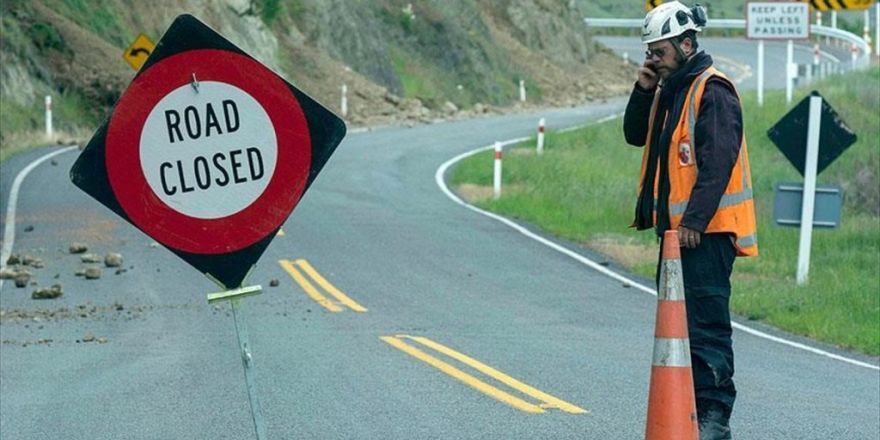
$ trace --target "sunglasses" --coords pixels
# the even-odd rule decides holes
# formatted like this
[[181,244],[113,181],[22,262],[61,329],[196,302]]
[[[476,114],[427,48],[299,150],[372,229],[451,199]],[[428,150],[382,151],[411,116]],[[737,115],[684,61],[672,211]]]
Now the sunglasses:
[[662,59],[666,53],[666,49],[664,48],[660,48],[650,49],[650,48],[645,52],[646,58],[651,59],[649,58],[657,57],[658,59]]

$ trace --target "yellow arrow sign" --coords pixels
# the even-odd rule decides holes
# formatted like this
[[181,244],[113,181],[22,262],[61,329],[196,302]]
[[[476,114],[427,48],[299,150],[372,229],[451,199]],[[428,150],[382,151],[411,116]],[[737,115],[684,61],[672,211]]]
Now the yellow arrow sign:
[[663,0],[646,0],[645,7],[646,12],[650,11],[658,6],[663,3]]
[[123,54],[123,59],[135,70],[139,70],[144,63],[155,48],[155,44],[147,37],[143,34],[139,34],[132,44],[127,48]]
[[810,3],[815,10],[823,11],[832,10],[842,10],[847,9],[851,10],[868,9],[875,3],[875,0],[801,0]]

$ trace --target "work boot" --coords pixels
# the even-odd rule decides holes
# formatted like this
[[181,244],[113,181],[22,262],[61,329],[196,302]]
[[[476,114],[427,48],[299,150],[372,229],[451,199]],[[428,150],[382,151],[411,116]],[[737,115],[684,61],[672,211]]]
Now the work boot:
[[698,423],[700,436],[700,440],[731,440],[732,438],[729,426],[729,411],[724,405],[717,401],[705,399],[698,402]]

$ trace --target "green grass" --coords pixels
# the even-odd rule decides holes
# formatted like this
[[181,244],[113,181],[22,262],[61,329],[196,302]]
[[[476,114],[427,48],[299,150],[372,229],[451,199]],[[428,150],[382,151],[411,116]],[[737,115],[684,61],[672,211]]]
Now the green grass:
[[[782,92],[767,92],[764,107],[758,107],[753,92],[743,95],[744,115],[756,196],[760,257],[738,259],[734,273],[732,307],[738,314],[793,332],[874,355],[880,354],[880,147],[880,68],[834,78],[814,86],[858,135],[859,140],[819,176],[819,184],[840,184],[846,192],[842,224],[838,230],[814,230],[808,286],[800,287],[795,284],[799,229],[773,225],[773,185],[780,181],[803,181],[795,169],[768,139],[765,132],[788,111]],[[622,118],[563,134],[548,133],[543,156],[533,155],[534,139],[505,154],[503,196],[498,200],[482,200],[475,203],[484,208],[535,224],[556,235],[585,244],[612,239],[620,248],[643,249],[656,244],[652,233],[630,230],[642,149],[626,146],[622,134]],[[464,183],[491,186],[491,151],[462,161],[454,171],[450,181],[455,187]],[[652,278],[657,254],[651,253],[624,263],[635,272]],[[796,93],[792,107],[811,91],[803,88]]]

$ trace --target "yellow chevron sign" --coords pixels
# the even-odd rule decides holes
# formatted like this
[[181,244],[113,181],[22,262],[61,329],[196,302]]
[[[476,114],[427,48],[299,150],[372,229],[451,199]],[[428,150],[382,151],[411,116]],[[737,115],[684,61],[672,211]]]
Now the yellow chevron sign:
[[646,0],[645,7],[646,12],[650,11],[658,6],[663,3],[663,0]]
[[823,11],[832,10],[839,10],[848,9],[852,10],[861,9],[869,9],[875,2],[875,0],[801,0],[810,3],[815,10]]

